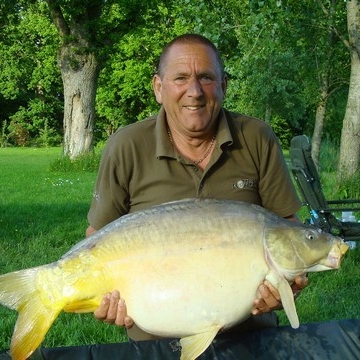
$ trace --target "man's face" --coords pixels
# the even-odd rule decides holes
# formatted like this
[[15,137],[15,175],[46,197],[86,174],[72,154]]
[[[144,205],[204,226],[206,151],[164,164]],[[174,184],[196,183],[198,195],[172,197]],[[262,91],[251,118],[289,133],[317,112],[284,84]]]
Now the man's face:
[[202,44],[174,44],[169,50],[161,74],[154,76],[153,83],[154,90],[157,101],[164,106],[169,125],[188,136],[200,136],[212,128],[217,119],[222,103],[225,94],[227,82],[225,77],[222,77],[221,69],[214,52],[210,47]]

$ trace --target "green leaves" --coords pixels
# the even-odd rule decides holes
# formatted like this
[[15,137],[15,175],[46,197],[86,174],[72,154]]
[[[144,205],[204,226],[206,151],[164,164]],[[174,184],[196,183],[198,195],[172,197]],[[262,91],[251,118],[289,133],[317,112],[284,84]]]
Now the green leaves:
[[[117,128],[157,112],[159,107],[153,96],[151,81],[162,47],[175,36],[187,32],[196,32],[211,38],[220,49],[230,81],[225,103],[228,108],[260,117],[271,123],[272,119],[285,119],[289,130],[303,131],[313,126],[321,79],[326,72],[329,77],[331,99],[328,103],[328,113],[331,118],[331,128],[340,128],[344,111],[339,111],[339,104],[344,108],[347,94],[347,82],[349,75],[349,57],[339,36],[332,36],[329,44],[329,28],[334,29],[333,34],[346,35],[346,4],[336,2],[333,12],[320,7],[319,2],[290,0],[286,1],[277,0],[244,2],[236,0],[204,0],[195,2],[187,0],[142,1],[138,0],[76,0],[46,1],[34,0],[13,2],[5,1],[0,4],[0,105],[2,110],[0,123],[20,112],[32,125],[31,134],[39,135],[44,123],[31,120],[42,118],[42,112],[34,114],[36,101],[43,101],[49,105],[46,117],[50,127],[57,131],[61,128],[63,88],[60,71],[57,65],[57,54],[60,43],[73,45],[74,54],[72,70],[82,69],[77,55],[92,53],[96,55],[101,67],[97,90],[95,134],[98,140],[105,138]],[[50,15],[48,4],[60,9],[69,31],[59,35]],[[332,131],[332,136],[339,136],[339,132]],[[40,126],[38,133],[35,126]]]

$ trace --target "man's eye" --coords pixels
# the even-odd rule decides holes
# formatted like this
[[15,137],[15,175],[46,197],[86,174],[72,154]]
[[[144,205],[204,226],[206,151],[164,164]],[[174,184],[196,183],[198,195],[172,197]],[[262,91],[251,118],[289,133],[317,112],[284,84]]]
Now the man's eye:
[[178,78],[174,78],[176,79],[174,80],[176,84],[185,84],[187,80],[186,77],[176,77]]
[[200,79],[200,82],[205,85],[210,84],[214,81],[212,77],[204,75],[204,77],[203,75]]

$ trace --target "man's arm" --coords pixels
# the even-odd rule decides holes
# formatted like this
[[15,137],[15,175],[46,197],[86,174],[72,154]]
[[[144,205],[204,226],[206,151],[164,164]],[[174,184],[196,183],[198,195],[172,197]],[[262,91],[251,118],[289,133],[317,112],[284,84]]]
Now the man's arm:
[[96,231],[97,233],[97,230],[90,226],[86,229],[85,235],[87,236],[85,237],[88,237],[95,233]]

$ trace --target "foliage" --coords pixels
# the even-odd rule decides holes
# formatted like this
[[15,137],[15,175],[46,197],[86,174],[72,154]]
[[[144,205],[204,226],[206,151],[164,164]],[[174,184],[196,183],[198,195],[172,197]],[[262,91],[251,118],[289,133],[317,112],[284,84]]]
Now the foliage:
[[90,152],[92,153],[87,153],[72,159],[68,156],[63,156],[54,160],[50,165],[50,171],[55,172],[71,173],[87,171],[91,172],[95,172],[98,170],[100,161],[100,154],[96,152]]
[[[156,103],[152,91],[151,80],[162,46],[175,36],[185,32],[194,32],[206,35],[218,46],[223,56],[229,79],[229,84],[225,104],[227,108],[259,117],[272,124],[278,123],[279,119],[286,119],[286,128],[294,134],[312,132],[319,95],[320,78],[325,72],[329,77],[330,95],[326,117],[325,130],[334,142],[339,139],[346,103],[349,72],[349,57],[342,44],[340,37],[333,36],[329,50],[329,24],[334,24],[341,35],[346,32],[345,3],[336,2],[334,10],[330,17],[325,14],[320,2],[299,2],[295,0],[279,1],[275,0],[242,2],[235,0],[202,0],[194,3],[188,0],[136,1],[113,0],[109,1],[98,0],[92,1],[91,12],[84,17],[83,13],[90,3],[73,0],[63,0],[58,2],[48,1],[62,7],[65,19],[71,24],[85,22],[90,29],[85,38],[90,47],[78,47],[77,51],[92,51],[96,53],[102,68],[98,82],[96,105],[95,137],[97,142],[106,139],[115,129],[155,113],[159,107]],[[56,62],[59,39],[54,25],[50,20],[47,2],[40,0],[28,2],[19,0],[11,3],[7,1],[1,5],[0,48],[0,124],[4,135],[10,133],[8,127],[11,121],[30,134],[26,144],[59,144],[59,139],[62,135],[63,95],[60,72]],[[64,43],[74,41],[73,35],[61,38]],[[7,138],[11,145],[17,145],[15,137]],[[9,143],[2,139],[2,146]]]
[[338,192],[342,199],[360,199],[360,170],[359,170],[349,177],[340,181],[339,189]]
[[7,122],[8,121],[4,120],[1,128],[0,141],[0,147],[4,147],[8,146],[9,136],[8,130],[7,127]]
[[282,148],[287,149],[290,147],[290,142],[293,137],[293,133],[287,121],[278,116],[276,116],[271,119],[270,124],[280,143],[282,147]]
[[[135,28],[123,36],[114,47],[114,54],[110,55],[106,65],[100,75],[98,88],[96,109],[101,120],[98,123],[97,128],[101,128],[101,132],[100,137],[103,138],[108,136],[119,127],[135,122],[157,111],[158,106],[155,102],[152,92],[151,83],[151,79],[155,69],[161,46],[166,38],[167,29],[166,26],[171,19],[166,19],[166,11],[150,11],[144,16],[144,20],[149,24],[154,24],[159,21],[159,30],[155,27],[145,27]],[[164,15],[165,18],[158,19]],[[171,33],[168,38],[173,37]]]
[[62,104],[61,87],[61,79],[56,64],[56,35],[55,30],[49,19],[46,4],[42,2],[30,2],[16,8],[15,13],[11,13],[7,21],[7,25],[3,28],[0,43],[0,105],[3,111],[0,120],[3,124],[3,129],[7,121],[10,144],[24,146],[34,142],[35,138],[41,135],[46,126],[49,133],[53,134],[53,138],[58,138],[53,143],[59,144],[62,126],[61,121]]

